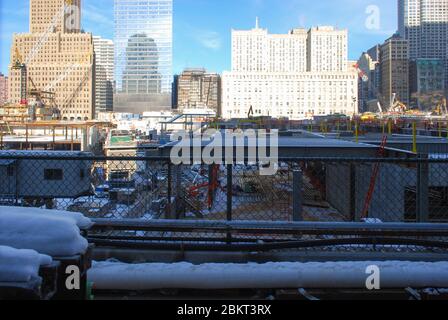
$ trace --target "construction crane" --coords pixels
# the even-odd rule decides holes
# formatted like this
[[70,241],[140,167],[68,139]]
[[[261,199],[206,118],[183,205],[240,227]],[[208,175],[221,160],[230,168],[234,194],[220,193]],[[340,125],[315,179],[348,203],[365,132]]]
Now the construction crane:
[[61,105],[61,110],[65,108],[71,104],[76,98],[79,93],[83,88],[85,84],[89,79],[91,75],[91,71],[93,66],[92,63],[89,68],[86,71],[83,77],[76,88],[77,89],[71,93],[64,101],[62,107]]
[[63,71],[54,81],[47,85],[44,89],[44,91],[49,91],[53,89],[56,85],[64,80],[78,68],[81,66],[79,63],[74,63],[76,64],[73,64]]
[[15,54],[14,63],[12,67],[13,70],[20,70],[20,105],[28,105],[27,95],[28,96],[27,82],[28,78],[28,72],[27,67],[35,58],[40,51],[43,46],[48,40],[49,36],[53,33],[58,21],[63,18],[68,8],[73,4],[73,0],[65,0],[64,4],[61,9],[53,18],[52,22],[33,48],[24,60],[17,47],[15,49]]
[[368,82],[369,81],[369,77],[360,67],[358,63],[357,62],[354,66],[355,69],[357,70],[359,78],[364,82]]
[[33,81],[31,77],[28,78],[33,87],[34,88],[29,91],[29,95],[35,97],[37,103],[39,103],[43,104],[43,100],[47,100],[50,101],[51,105],[54,106],[54,93],[50,91],[42,90],[37,89],[37,88]]
[[[378,97],[380,96],[379,91],[377,88],[375,88],[372,81],[369,82],[370,78],[360,67],[358,63],[356,63],[353,67],[357,70],[359,79],[363,82],[368,84],[368,90],[376,91],[375,92],[376,96]],[[373,112],[364,112],[361,116],[361,121],[365,122],[369,122],[377,120],[378,118],[382,118],[383,112],[384,112],[380,102],[379,98],[377,104],[378,110],[380,115],[379,116]]]
[[[408,107],[403,103],[397,99],[396,93],[393,93],[390,98],[387,106],[382,106],[388,102],[381,104],[382,99],[380,91],[374,85],[373,81],[370,82],[369,90],[374,91],[378,101],[377,104],[379,115],[378,117],[373,115],[373,113],[369,112],[363,113],[363,117],[370,120],[378,118],[382,118],[387,113],[396,113],[403,114],[408,111]],[[359,77],[364,83],[370,80],[369,76],[360,68],[358,64],[355,64],[354,66],[358,72]]]
[[380,101],[377,102],[378,109],[381,114],[383,114],[383,109],[381,105]]
[[15,52],[15,56],[14,63],[12,67],[13,70],[19,70],[20,72],[20,104],[22,105],[26,105],[28,104],[27,99],[27,68],[25,63],[22,63],[22,58],[19,51],[17,47],[16,46]]
[[[373,195],[375,191],[377,181],[380,170],[380,164],[381,163],[377,162],[373,165],[372,173],[368,190],[361,215],[362,220],[363,219],[368,219],[369,217],[369,213],[373,197]],[[386,135],[383,135],[381,144],[378,151],[378,157],[383,158],[385,157],[386,153],[386,149],[388,138]]]

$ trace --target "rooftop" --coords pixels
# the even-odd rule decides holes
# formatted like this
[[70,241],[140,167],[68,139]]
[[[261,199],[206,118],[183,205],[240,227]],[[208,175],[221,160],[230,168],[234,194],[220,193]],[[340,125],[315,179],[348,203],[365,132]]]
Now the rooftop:
[[[340,139],[328,138],[323,136],[310,134],[304,131],[297,131],[295,136],[279,136],[278,139],[279,158],[296,157],[378,157],[378,145],[365,143],[356,143],[351,141]],[[242,147],[246,148],[259,145],[261,136],[257,138],[251,138],[239,139],[234,139],[231,145],[225,145],[225,133],[222,133],[222,148],[235,148]],[[169,156],[171,150],[174,146],[186,148],[189,147],[193,148],[192,140],[185,140],[171,142],[161,147],[160,151],[162,155]],[[415,155],[409,151],[387,148],[386,151],[388,156],[393,157],[412,157]],[[219,147],[216,141],[210,140],[203,140],[200,148],[211,147]],[[265,137],[268,148],[271,144],[272,134]],[[260,142],[264,143],[264,140]]]

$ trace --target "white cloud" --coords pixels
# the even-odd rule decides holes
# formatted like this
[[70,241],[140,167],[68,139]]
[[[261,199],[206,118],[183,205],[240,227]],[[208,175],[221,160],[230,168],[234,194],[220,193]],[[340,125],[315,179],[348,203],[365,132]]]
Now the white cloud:
[[219,50],[222,46],[222,41],[220,36],[218,32],[212,31],[199,31],[195,33],[195,39],[204,47],[208,49],[217,50]]

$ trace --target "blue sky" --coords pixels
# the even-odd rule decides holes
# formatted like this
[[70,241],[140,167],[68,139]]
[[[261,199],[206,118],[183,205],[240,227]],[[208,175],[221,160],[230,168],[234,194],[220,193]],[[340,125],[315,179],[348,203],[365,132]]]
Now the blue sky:
[[[332,25],[349,30],[349,59],[357,59],[361,53],[377,43],[381,42],[394,33],[397,27],[396,0],[390,0],[201,0],[174,0],[174,72],[178,74],[184,67],[205,67],[211,71],[220,72],[230,69],[230,29],[249,29],[255,25],[255,17],[259,15],[261,27],[266,28],[273,33],[285,33],[293,27],[309,27],[319,25]],[[9,60],[9,49],[13,32],[28,32],[28,12],[29,0],[0,0],[0,72],[6,73]],[[113,40],[113,0],[83,0],[82,23],[84,30]],[[378,28],[366,28],[366,21],[371,15],[365,12],[370,11],[372,5],[379,9],[379,18]]]

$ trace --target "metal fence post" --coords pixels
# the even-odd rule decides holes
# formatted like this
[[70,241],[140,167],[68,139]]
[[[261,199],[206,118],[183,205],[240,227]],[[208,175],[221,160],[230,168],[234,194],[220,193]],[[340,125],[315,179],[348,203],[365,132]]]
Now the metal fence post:
[[231,165],[227,165],[227,221],[232,221],[233,199],[233,166]]
[[181,197],[182,199],[182,191],[181,184],[182,174],[181,165],[177,165],[179,166],[175,166],[175,178],[176,188],[175,200],[176,198],[175,206],[176,210],[175,214],[176,214],[175,218],[180,220],[181,214],[182,202]]
[[357,171],[356,165],[352,164],[349,164],[349,169],[350,173],[349,180],[349,190],[350,194],[349,199],[350,221],[355,222],[359,222],[361,219],[361,214],[357,212],[357,199],[356,195]]
[[167,188],[167,208],[166,213],[167,219],[172,219],[172,166],[171,162],[168,162],[168,173],[167,171],[168,176],[167,183],[168,183]]
[[[227,221],[232,221],[233,217],[232,218],[233,202],[233,165],[228,163],[227,168],[227,202],[226,200],[227,206]],[[232,240],[232,236],[231,232],[227,232],[227,244],[231,244]]]
[[[215,179],[214,174],[214,170],[213,165],[209,165],[208,168],[208,181],[209,185],[208,190],[208,194],[210,202],[209,202],[211,206],[213,206],[215,195],[213,190],[214,180]],[[209,209],[211,209],[210,207]]]
[[303,182],[303,175],[301,170],[294,170],[293,173],[293,221],[297,222],[299,221],[303,221],[303,194],[302,190]]
[[422,223],[429,221],[429,163],[424,160],[428,159],[425,157],[421,157],[421,161],[418,162],[417,169],[417,190],[416,194],[417,198],[417,222]]

